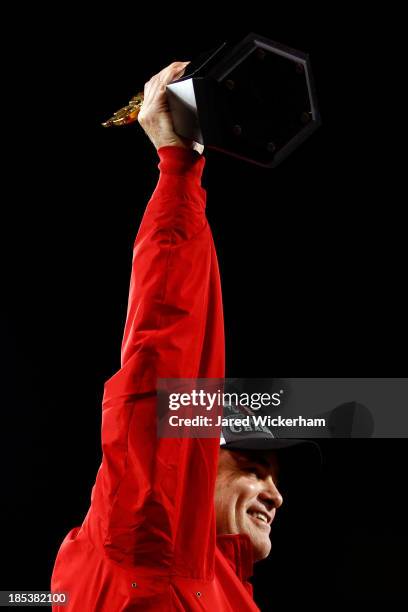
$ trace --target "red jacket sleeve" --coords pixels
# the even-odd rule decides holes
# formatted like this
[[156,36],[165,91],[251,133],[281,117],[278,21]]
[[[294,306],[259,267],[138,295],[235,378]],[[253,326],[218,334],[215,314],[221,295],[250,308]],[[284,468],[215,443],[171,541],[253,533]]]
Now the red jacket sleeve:
[[102,434],[103,459],[93,491],[91,508],[86,521],[89,536],[95,545],[101,545],[109,559],[127,565],[148,567],[189,577],[211,578],[213,571],[215,541],[214,492],[219,443],[217,439],[162,439],[156,435],[156,387],[158,378],[224,377],[224,339],[221,288],[216,254],[209,225],[205,216],[206,194],[200,183],[205,160],[193,151],[176,147],[164,147],[159,150],[159,182],[147,206],[134,246],[128,308],[121,353],[121,368],[105,384],[103,401]]

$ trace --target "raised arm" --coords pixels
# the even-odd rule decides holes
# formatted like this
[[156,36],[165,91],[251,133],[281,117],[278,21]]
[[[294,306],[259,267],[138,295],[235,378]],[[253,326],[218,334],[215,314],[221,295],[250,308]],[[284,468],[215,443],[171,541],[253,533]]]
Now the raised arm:
[[147,206],[134,246],[128,309],[121,354],[121,368],[104,385],[102,433],[103,459],[92,495],[92,506],[85,525],[93,542],[101,545],[109,559],[127,566],[162,569],[180,576],[210,578],[213,570],[215,539],[214,501],[213,496],[217,466],[219,441],[215,439],[158,439],[156,431],[156,386],[158,378],[224,377],[224,337],[221,288],[216,254],[205,212],[205,191],[201,186],[201,177],[205,161],[187,142],[181,141],[167,129],[169,117],[165,104],[165,87],[178,73],[173,65],[154,78],[145,91],[144,111],[138,117],[158,151],[160,176],[158,184]]

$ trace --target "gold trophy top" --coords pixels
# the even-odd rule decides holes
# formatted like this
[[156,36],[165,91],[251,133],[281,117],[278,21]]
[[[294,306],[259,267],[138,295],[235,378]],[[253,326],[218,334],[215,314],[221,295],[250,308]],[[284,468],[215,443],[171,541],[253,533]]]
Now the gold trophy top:
[[127,125],[136,121],[139,113],[143,104],[144,96],[143,92],[139,92],[139,93],[131,98],[128,105],[118,110],[111,118],[101,124],[103,127],[122,126]]

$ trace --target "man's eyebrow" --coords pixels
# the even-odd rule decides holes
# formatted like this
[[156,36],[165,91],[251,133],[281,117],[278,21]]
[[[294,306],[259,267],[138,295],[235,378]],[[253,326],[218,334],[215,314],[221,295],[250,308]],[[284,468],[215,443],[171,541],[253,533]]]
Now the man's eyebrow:
[[246,455],[242,455],[238,458],[243,462],[248,463],[257,463],[265,467],[270,467],[272,466],[271,462],[269,462],[265,456],[261,455],[251,456]]
[[280,470],[280,466],[272,459],[268,459],[268,456],[263,454],[259,454],[249,455],[243,454],[239,456],[240,462],[244,464],[257,464],[270,471],[274,474],[274,478],[278,479],[279,474]]
[[277,463],[273,461],[268,461],[267,457],[263,457],[259,462],[262,466],[266,468],[275,474],[276,478],[279,473],[279,465],[275,464]]

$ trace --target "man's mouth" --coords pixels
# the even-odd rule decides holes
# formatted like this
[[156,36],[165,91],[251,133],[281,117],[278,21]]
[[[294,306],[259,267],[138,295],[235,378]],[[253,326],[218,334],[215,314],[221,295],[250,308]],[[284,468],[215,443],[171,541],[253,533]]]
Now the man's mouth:
[[251,508],[247,512],[251,517],[257,526],[264,528],[270,529],[270,524],[272,521],[272,517],[266,512],[261,511],[257,509]]

